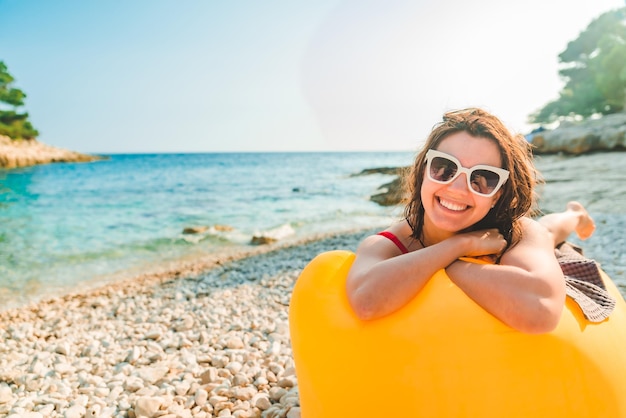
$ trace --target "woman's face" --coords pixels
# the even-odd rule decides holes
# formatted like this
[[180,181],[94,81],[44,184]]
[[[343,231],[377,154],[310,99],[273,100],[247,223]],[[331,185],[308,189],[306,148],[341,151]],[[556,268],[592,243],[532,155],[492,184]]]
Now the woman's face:
[[[502,193],[501,189],[490,197],[481,196],[474,193],[469,189],[466,174],[462,173],[449,184],[441,184],[433,181],[425,174],[421,189],[421,196],[425,212],[424,227],[424,233],[432,240],[439,241],[473,225],[482,219],[496,202]],[[500,167],[502,163],[498,146],[490,139],[474,137],[465,132],[460,132],[451,135],[443,140],[436,149],[452,156],[460,161],[461,165],[466,168],[471,168],[479,164]]]

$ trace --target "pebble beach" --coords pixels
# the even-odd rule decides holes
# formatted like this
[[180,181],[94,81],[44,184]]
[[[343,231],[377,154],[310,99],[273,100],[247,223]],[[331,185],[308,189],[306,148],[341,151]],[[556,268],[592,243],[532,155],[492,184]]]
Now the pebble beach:
[[288,311],[291,290],[302,268],[318,253],[332,249],[355,249],[358,242],[371,231],[361,231],[289,246],[267,247],[243,259],[241,254],[226,260],[210,260],[198,265],[178,266],[174,271],[139,277],[133,281],[109,285],[89,292],[68,295],[0,313],[0,416],[16,417],[228,417],[300,417],[297,383],[289,340]]

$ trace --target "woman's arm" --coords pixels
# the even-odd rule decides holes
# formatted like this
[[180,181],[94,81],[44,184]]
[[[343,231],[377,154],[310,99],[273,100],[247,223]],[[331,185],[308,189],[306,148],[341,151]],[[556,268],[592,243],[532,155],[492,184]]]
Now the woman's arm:
[[555,257],[552,239],[547,230],[536,222],[525,217],[522,221],[523,234],[519,243],[504,254],[499,265],[480,265],[462,261],[456,261],[447,267],[447,272],[452,281],[483,308],[505,323],[514,328],[527,333],[540,333],[552,331],[558,323],[563,309],[565,297],[565,283],[562,271]]
[[[423,287],[426,283],[439,269],[444,268],[462,256],[477,256],[499,253],[507,243],[495,230],[490,230],[457,235],[430,246],[423,248],[404,254],[388,239],[380,236],[372,236],[365,239],[356,251],[356,258],[347,277],[347,291],[349,302],[359,318],[367,320],[382,317],[392,313],[407,304]],[[410,229],[399,224],[388,229],[399,237],[409,237]]]

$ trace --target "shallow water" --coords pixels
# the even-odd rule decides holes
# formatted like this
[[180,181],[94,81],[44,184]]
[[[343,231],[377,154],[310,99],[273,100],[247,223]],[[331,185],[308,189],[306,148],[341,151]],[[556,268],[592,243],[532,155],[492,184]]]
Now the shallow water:
[[[350,177],[365,168],[384,166],[402,166],[410,163],[412,153],[223,153],[205,154],[112,155],[109,160],[86,164],[53,164],[0,172],[0,303],[4,306],[25,301],[43,295],[62,293],[88,282],[96,283],[126,274],[133,275],[159,264],[249,244],[253,235],[270,231],[302,237],[314,234],[387,224],[394,209],[380,207],[368,199],[373,190],[394,177],[381,175]],[[196,235],[182,234],[183,229],[192,226],[215,226],[227,226],[233,229],[225,231],[212,229]]]

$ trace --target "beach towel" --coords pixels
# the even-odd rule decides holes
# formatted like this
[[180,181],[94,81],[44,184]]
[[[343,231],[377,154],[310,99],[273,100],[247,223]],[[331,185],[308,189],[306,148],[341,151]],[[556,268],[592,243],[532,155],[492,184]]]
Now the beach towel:
[[608,292],[600,274],[600,270],[595,260],[585,257],[582,253],[582,249],[570,243],[565,242],[561,244],[555,249],[555,253],[565,277],[566,283],[566,294],[578,304],[587,320],[595,323],[604,321],[611,313],[615,307],[616,301]]

